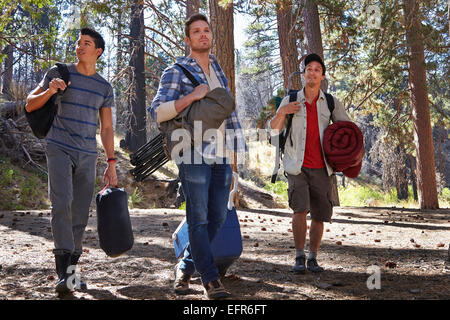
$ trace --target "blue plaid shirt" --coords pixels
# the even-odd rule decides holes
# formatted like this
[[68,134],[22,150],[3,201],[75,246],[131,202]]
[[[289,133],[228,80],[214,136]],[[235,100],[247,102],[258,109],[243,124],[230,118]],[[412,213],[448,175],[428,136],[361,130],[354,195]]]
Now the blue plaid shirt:
[[[171,66],[165,69],[161,77],[159,87],[156,95],[148,110],[153,120],[156,121],[156,111],[160,104],[166,102],[180,99],[193,91],[194,87],[190,80],[184,74],[181,69],[175,66]],[[230,135],[226,134],[226,148],[237,153],[246,152],[247,148],[243,131],[235,111],[225,120],[225,128],[233,130],[234,134]],[[176,62],[182,65],[193,74],[200,84],[208,84],[205,74],[195,59],[187,57],[179,57]],[[214,70],[223,88],[225,88],[231,93],[228,85],[228,81],[224,73],[214,55],[210,54],[210,63]],[[203,142],[202,154],[204,158],[212,159],[216,157],[216,149],[213,145],[208,148],[209,142]]]

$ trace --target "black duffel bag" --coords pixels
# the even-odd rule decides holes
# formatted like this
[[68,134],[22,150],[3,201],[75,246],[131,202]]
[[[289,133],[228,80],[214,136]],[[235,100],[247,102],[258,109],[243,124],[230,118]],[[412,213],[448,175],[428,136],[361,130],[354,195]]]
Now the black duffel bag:
[[132,248],[134,241],[133,233],[128,208],[128,199],[127,194],[123,188],[116,188],[107,186],[96,195],[97,215],[97,227],[100,246],[105,253],[111,257],[117,257],[124,253]]
[[[24,107],[25,116],[31,128],[33,133],[37,138],[42,139],[46,137],[52,125],[55,115],[57,114],[58,108],[64,92],[60,90],[55,94],[40,108],[29,113]],[[70,76],[67,66],[65,64],[57,63],[56,65],[62,80],[67,84],[68,84]]]

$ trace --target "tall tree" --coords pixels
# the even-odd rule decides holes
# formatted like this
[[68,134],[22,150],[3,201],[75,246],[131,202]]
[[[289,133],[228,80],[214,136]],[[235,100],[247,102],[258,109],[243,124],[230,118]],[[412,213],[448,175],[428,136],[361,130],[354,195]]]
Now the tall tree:
[[419,2],[415,0],[404,0],[403,5],[406,29],[406,41],[408,50],[409,78],[411,93],[412,112],[414,128],[414,140],[416,148],[417,162],[417,169],[416,173],[418,178],[419,202],[420,208],[425,209],[436,209],[439,207],[436,184],[436,176],[434,152],[430,115],[426,74],[424,52],[423,37],[421,27],[421,15],[419,9]]
[[4,94],[8,99],[12,99],[11,85],[12,83],[13,78],[14,56],[14,49],[12,45],[7,45],[3,52],[6,56],[4,67],[2,82],[2,94]]
[[[198,0],[186,0],[186,19],[187,19],[193,14],[198,12],[200,7],[200,1]],[[186,56],[189,55],[189,48],[186,43],[185,46],[185,54]]]
[[313,0],[305,0],[303,11],[304,25],[304,30],[307,40],[307,53],[315,53],[324,58],[323,50],[322,37],[321,33],[319,15],[317,1]]
[[259,7],[255,7],[251,12],[255,19],[245,30],[247,40],[243,43],[243,50],[239,52],[238,56],[240,60],[237,67],[237,97],[244,108],[240,109],[240,119],[244,125],[253,127],[256,125],[261,128],[264,126],[267,120],[277,110],[266,108],[268,101],[273,97],[275,90],[284,84],[280,60],[277,22],[275,8],[273,5],[264,10]]
[[[304,32],[306,36],[307,40],[307,53],[315,53],[319,55],[324,61],[324,56],[322,40],[322,35],[321,33],[319,15],[317,1],[313,0],[305,0],[303,11],[304,27]],[[321,90],[327,92],[327,87],[326,82],[324,79],[321,84]]]
[[131,111],[129,115],[129,125],[125,139],[125,147],[134,152],[147,141],[146,132],[146,109],[145,70],[145,56],[144,52],[145,44],[145,37],[143,5],[142,0],[134,0],[131,9],[132,15],[131,15],[130,44],[131,58],[129,64],[131,68],[131,80],[133,89],[129,99],[129,108]]
[[210,12],[210,20],[213,33],[213,45],[212,52],[217,58],[225,74],[229,81],[229,86],[234,98],[235,96],[235,62],[234,33],[233,0],[227,0],[226,2],[219,0],[209,0]]
[[295,30],[295,23],[293,11],[293,0],[279,0],[276,6],[277,19],[280,53],[282,64],[284,88],[288,88],[291,84],[292,89],[301,89],[301,84],[300,77],[293,77],[291,83],[289,85],[289,78],[292,73],[300,71],[299,64],[297,41],[297,38]]
[[[213,33],[213,46],[212,50],[223,70],[229,82],[228,84],[234,98],[236,97],[235,76],[235,57],[234,34],[234,9],[233,0],[227,0],[224,2],[220,0],[209,0],[210,16],[210,21]],[[237,167],[237,156],[234,152],[234,160],[231,166],[234,172],[238,172]],[[238,207],[238,193],[235,193],[234,198],[235,207]]]

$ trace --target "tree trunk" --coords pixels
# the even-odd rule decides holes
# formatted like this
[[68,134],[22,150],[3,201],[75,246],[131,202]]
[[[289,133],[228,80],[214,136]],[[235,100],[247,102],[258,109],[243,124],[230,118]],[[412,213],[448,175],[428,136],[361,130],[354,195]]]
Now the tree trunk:
[[414,140],[416,148],[417,162],[417,168],[416,172],[418,180],[419,200],[420,209],[436,209],[439,207],[436,184],[436,175],[433,143],[430,116],[424,54],[423,37],[421,31],[421,22],[420,18],[419,5],[416,0],[403,0],[406,28],[406,39],[408,52],[409,72],[409,80],[411,88],[411,99],[414,130]]
[[[307,54],[314,53],[318,54],[323,60],[325,65],[321,33],[319,16],[317,2],[313,0],[305,0],[303,11],[303,16],[305,25],[304,30],[306,36],[307,42]],[[327,91],[327,83],[324,79],[321,83],[321,90],[325,92]]]
[[130,34],[131,38],[130,42],[132,55],[129,64],[132,70],[132,76],[133,88],[132,95],[129,100],[130,102],[130,111],[129,126],[126,133],[125,142],[125,147],[132,152],[134,152],[141,146],[146,143],[146,99],[144,67],[145,61],[144,51],[145,45],[144,38],[144,18],[142,1],[138,0],[134,0],[132,7],[131,26]]
[[442,117],[438,122],[436,126],[437,136],[436,138],[437,142],[437,149],[435,154],[437,162],[437,170],[439,173],[439,178],[437,182],[438,188],[438,193],[441,193],[446,184],[445,177],[445,158],[446,156],[443,150],[443,146],[446,142],[447,138],[447,131],[443,122]]
[[4,49],[3,53],[7,55],[4,61],[4,70],[3,77],[2,82],[3,80],[2,92],[7,98],[11,100],[12,99],[11,88],[11,84],[13,77],[14,52],[13,48],[10,44]]
[[[187,0],[186,3],[186,20],[192,15],[199,12],[200,4],[199,0]],[[190,52],[188,47],[186,43],[185,45],[185,55],[188,56]]]
[[[3,82],[1,81],[2,79],[3,68],[3,64],[4,63],[0,62],[0,93],[4,92],[3,91]],[[1,49],[0,47],[0,51],[1,53]],[[0,35],[1,37],[1,33]]]
[[321,33],[319,16],[318,11],[318,7],[316,1],[312,0],[305,0],[305,5],[303,10],[304,24],[305,22],[304,30],[306,35],[307,41],[307,53],[315,53],[324,58],[323,53],[323,49]]
[[[117,18],[117,37],[116,35],[117,47],[118,49],[116,55],[116,66],[115,64],[116,69],[114,72],[114,76],[117,77],[125,65],[123,57],[122,48],[122,37],[123,39],[122,32],[122,12],[119,10]],[[116,118],[115,131],[127,132],[124,129],[124,119],[123,114],[126,114],[126,105],[122,103],[121,99],[119,99],[119,94],[121,93],[120,89],[116,85],[115,92],[115,96],[118,98],[115,100]],[[118,80],[116,84],[120,84],[123,80]]]
[[415,166],[416,168],[414,157],[410,154],[408,154],[408,163],[410,170],[410,178],[412,186],[413,192],[413,196],[415,201],[418,201],[417,182],[417,178],[415,172]]
[[396,179],[396,183],[397,199],[400,200],[407,200],[409,195],[408,188],[408,179],[407,174],[406,163],[399,168],[398,169],[398,175]]
[[228,79],[230,89],[234,97],[236,97],[235,90],[235,64],[234,31],[233,2],[228,3],[224,8],[219,4],[220,0],[209,0],[210,12],[210,21],[213,32],[213,44],[212,53],[215,55],[225,74]]
[[292,0],[283,0],[278,3],[276,10],[277,16],[278,35],[283,76],[283,84],[284,88],[298,90],[302,88],[301,79],[299,76],[293,76],[289,84],[289,78],[292,73],[300,71],[300,66],[296,41],[295,23],[294,20]]
[[[210,14],[210,20],[213,36],[213,43],[212,52],[216,57],[228,80],[228,85],[234,98],[236,99],[235,78],[235,59],[234,36],[234,31],[233,0],[224,7],[219,4],[220,0],[209,0]],[[234,153],[234,159],[231,167],[234,172],[238,172],[237,167],[237,157]],[[236,208],[238,207],[238,192],[235,192],[234,201]]]

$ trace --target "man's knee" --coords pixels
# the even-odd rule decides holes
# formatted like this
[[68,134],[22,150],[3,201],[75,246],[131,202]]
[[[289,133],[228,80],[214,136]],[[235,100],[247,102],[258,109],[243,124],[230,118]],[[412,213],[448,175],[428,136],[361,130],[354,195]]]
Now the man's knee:
[[306,218],[306,217],[308,213],[308,211],[305,211],[301,212],[294,212],[294,216],[299,217]]

